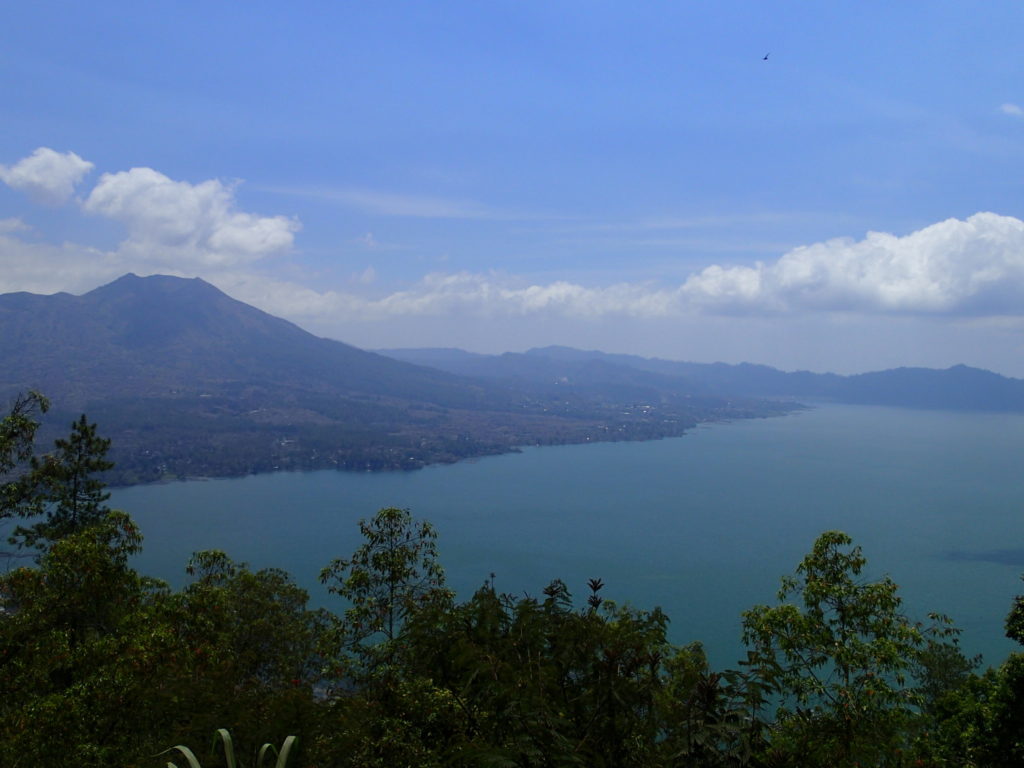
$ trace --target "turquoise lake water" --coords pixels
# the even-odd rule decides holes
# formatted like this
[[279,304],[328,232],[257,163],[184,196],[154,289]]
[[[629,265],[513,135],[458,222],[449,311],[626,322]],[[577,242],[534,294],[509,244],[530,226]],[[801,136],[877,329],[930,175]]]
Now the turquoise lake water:
[[537,595],[552,578],[562,578],[583,602],[588,577],[604,579],[604,597],[645,609],[659,605],[669,614],[674,642],[703,641],[716,667],[734,666],[742,655],[740,613],[755,604],[773,602],[781,576],[792,571],[822,530],[843,529],[865,550],[870,577],[888,574],[899,584],[908,616],[923,619],[930,610],[950,614],[963,629],[962,644],[969,653],[984,653],[986,663],[998,663],[1015,646],[1003,638],[1002,624],[1024,571],[1024,415],[961,413],[830,405],[784,417],[703,426],[680,438],[649,442],[530,448],[518,453],[405,473],[362,474],[329,472],[291,473],[115,489],[112,504],[131,513],[142,527],[147,547],[136,563],[141,571],[181,585],[189,553],[200,548],[219,548],[255,567],[283,567],[311,592],[315,604],[333,605],[317,582],[318,571],[334,557],[349,555],[359,544],[357,521],[384,506],[406,507],[435,524],[448,581],[465,598],[493,572],[498,590]]

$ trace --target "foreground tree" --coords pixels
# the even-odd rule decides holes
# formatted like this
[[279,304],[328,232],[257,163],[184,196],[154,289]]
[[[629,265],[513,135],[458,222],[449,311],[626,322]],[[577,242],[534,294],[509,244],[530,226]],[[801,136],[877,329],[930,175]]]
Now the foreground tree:
[[321,571],[320,581],[350,604],[344,613],[343,642],[347,648],[362,656],[374,652],[377,641],[383,653],[390,655],[391,647],[405,621],[415,613],[434,603],[450,601],[453,593],[445,587],[444,572],[437,560],[436,531],[429,522],[413,520],[410,511],[396,508],[383,508],[370,520],[362,520],[358,523],[365,542],[348,559],[338,558]]
[[402,663],[403,629],[418,613],[447,611],[454,595],[445,585],[444,572],[437,560],[436,531],[428,522],[415,520],[407,509],[383,508],[372,519],[359,521],[363,542],[349,558],[337,558],[321,571],[320,581],[349,604],[342,617],[335,621],[328,664],[335,694],[326,709],[326,725],[316,747],[323,763],[335,765],[381,766],[402,765],[432,766],[437,751],[435,742],[443,741],[428,723],[453,723],[455,702],[429,680],[423,680]]
[[323,633],[329,622],[325,611],[307,609],[308,595],[285,571],[271,568],[253,571],[244,563],[235,562],[220,550],[195,553],[185,570],[195,580],[175,596],[175,639],[188,662],[177,669],[176,689],[188,692],[189,709],[187,718],[179,719],[175,741],[193,740],[220,728],[229,728],[242,749],[251,751],[266,739],[278,743],[290,735],[298,735],[304,743],[316,718],[314,690],[321,678]]
[[33,502],[35,485],[29,467],[33,453],[35,436],[39,426],[37,415],[44,413],[49,409],[49,401],[39,393],[32,392],[15,398],[7,415],[0,419],[0,520],[26,514]]
[[0,708],[0,764],[52,766],[73,764],[83,766],[122,764],[137,751],[159,745],[153,734],[164,727],[169,711],[160,689],[163,673],[176,655],[168,616],[167,591],[156,582],[140,577],[128,564],[128,558],[139,549],[140,537],[135,525],[122,513],[110,513],[100,522],[62,538],[43,554],[35,567],[15,568],[0,579]]
[[54,542],[70,534],[81,530],[101,520],[111,509],[104,503],[111,497],[99,475],[115,466],[106,457],[111,441],[98,436],[96,424],[90,424],[84,414],[72,424],[68,439],[56,439],[54,451],[42,457],[32,457],[28,476],[33,484],[33,506],[21,514],[42,514],[46,517],[39,522],[16,529],[13,539],[20,545],[44,550]]
[[786,755],[791,764],[851,766],[899,764],[909,724],[916,711],[917,695],[907,681],[919,652],[927,644],[920,628],[903,615],[896,585],[887,577],[872,582],[860,578],[866,560],[848,535],[834,530],[822,534],[791,577],[784,578],[776,606],[757,606],[743,614],[743,635],[749,649],[747,662],[756,676],[780,697],[772,739],[773,750]]

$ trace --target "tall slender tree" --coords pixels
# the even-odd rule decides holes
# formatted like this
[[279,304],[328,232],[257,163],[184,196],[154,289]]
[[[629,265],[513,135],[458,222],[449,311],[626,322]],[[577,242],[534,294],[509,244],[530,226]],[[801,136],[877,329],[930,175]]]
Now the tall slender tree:
[[370,520],[361,520],[359,524],[365,542],[348,559],[338,558],[321,571],[320,579],[332,593],[339,595],[350,604],[344,615],[341,638],[346,648],[372,667],[393,657],[393,644],[406,620],[418,610],[437,602],[450,600],[454,594],[445,586],[444,572],[437,559],[436,531],[429,522],[414,520],[408,509],[384,508]]
[[41,458],[32,456],[27,476],[33,485],[32,495],[33,501],[21,514],[44,514],[44,520],[17,529],[12,540],[20,545],[45,550],[54,542],[103,519],[111,509],[105,504],[110,495],[105,489],[105,484],[97,475],[112,468],[114,464],[105,458],[110,446],[110,440],[98,436],[96,424],[90,424],[84,414],[72,424],[69,438],[56,440],[54,451]]

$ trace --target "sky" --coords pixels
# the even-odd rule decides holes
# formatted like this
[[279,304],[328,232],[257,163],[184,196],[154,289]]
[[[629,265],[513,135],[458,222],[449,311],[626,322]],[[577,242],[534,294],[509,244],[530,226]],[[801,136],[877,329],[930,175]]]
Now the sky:
[[201,277],[239,299],[322,335],[367,348],[450,347],[494,353],[554,344],[703,362],[757,362],[784,368],[848,373],[908,365],[943,367],[963,363],[1024,377],[1024,5],[1013,2],[773,2],[492,0],[412,2],[56,2],[9,3],[0,34],[0,292],[84,293],[127,272]]

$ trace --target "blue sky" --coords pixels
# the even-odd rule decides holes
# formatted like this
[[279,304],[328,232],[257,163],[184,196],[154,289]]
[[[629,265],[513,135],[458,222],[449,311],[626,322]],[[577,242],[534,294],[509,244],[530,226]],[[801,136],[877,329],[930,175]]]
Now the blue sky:
[[39,1],[9,7],[0,35],[0,291],[83,292],[129,271],[203,277],[235,296],[316,332],[365,347],[450,346],[492,352],[559,344],[701,361],[757,361],[791,369],[858,371],[901,365],[945,366],[961,362],[1024,376],[1024,10],[1019,3],[584,2],[58,3]]

